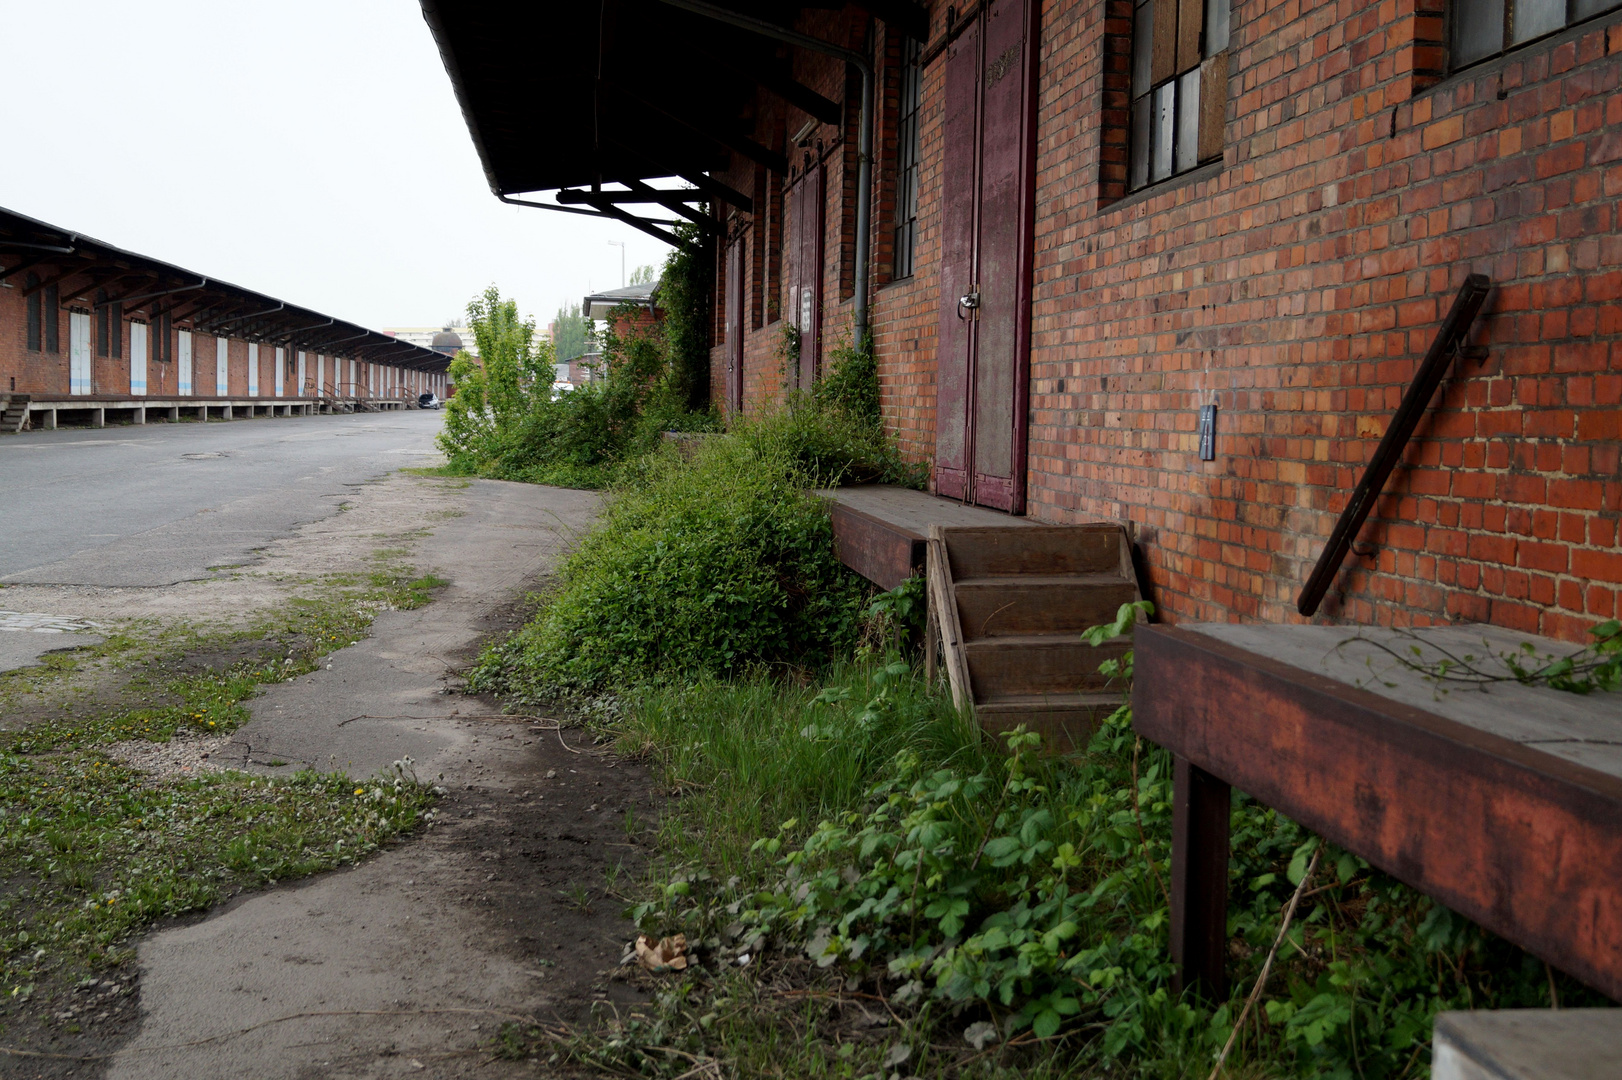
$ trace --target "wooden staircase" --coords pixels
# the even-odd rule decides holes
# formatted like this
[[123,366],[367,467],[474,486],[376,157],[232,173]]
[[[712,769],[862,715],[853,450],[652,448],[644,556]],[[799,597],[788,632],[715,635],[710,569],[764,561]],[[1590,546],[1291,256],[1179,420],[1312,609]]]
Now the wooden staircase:
[[6,393],[0,395],[0,433],[17,433],[23,430],[28,421],[29,407],[32,395],[24,394]]
[[938,641],[955,701],[961,710],[971,707],[985,731],[999,734],[1021,724],[1043,736],[1044,746],[1064,753],[1082,748],[1098,722],[1122,703],[1121,689],[1108,687],[1097,669],[1103,661],[1120,657],[1131,645],[1121,641],[1093,647],[1080,638],[1087,628],[1114,621],[1121,604],[1141,599],[1125,529],[1111,522],[1070,526],[1034,527],[930,527],[927,548],[929,598],[928,663],[932,673]]

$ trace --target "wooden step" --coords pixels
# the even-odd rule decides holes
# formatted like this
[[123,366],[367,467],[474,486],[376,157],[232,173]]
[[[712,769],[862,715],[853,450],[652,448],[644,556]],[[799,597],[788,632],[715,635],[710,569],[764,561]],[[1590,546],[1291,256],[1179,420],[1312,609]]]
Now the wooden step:
[[1132,569],[1121,526],[1114,523],[1094,523],[1071,526],[1046,526],[1034,528],[982,527],[954,527],[940,529],[949,554],[951,574],[955,581],[1001,575],[1052,575],[1114,572],[1130,578]]
[[976,702],[1014,695],[1060,694],[1104,689],[1108,681],[1097,670],[1107,660],[1118,660],[1130,647],[1130,643],[1117,641],[1094,647],[1073,634],[985,638],[964,643],[963,650]]
[[1078,634],[1093,626],[1113,622],[1121,604],[1136,600],[1138,595],[1135,582],[1113,571],[1054,575],[1029,575],[957,579],[954,583],[960,620],[965,642],[991,637],[1057,633]]
[[1042,736],[1043,749],[1063,753],[1082,751],[1101,721],[1111,715],[1123,702],[1123,693],[1116,691],[1069,694],[1039,695],[1013,695],[989,700],[975,705],[976,716],[982,729],[995,737],[1021,726]]

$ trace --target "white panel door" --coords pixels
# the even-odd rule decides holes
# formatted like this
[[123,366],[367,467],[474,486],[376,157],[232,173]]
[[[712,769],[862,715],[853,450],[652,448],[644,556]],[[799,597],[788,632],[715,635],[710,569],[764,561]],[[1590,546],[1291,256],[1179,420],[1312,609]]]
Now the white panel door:
[[277,347],[274,351],[274,393],[276,397],[284,397],[284,350]]
[[129,369],[130,395],[135,396],[144,396],[147,392],[148,356],[148,325],[141,323],[131,323],[129,358]]
[[222,337],[216,339],[215,395],[219,397],[229,396],[228,370],[229,344],[228,339]]
[[325,359],[324,354],[317,354],[316,363],[316,379],[315,386],[316,396],[321,396],[324,390],[325,380]]
[[[70,395],[87,395],[91,393],[90,319],[88,312],[70,312]],[[56,317],[53,311],[50,317]]]
[[248,368],[247,372],[248,386],[248,393],[250,397],[257,397],[259,393],[259,368],[258,345],[254,343],[249,343],[247,348],[248,358]]
[[297,392],[296,396],[303,397],[307,396],[308,391],[307,380],[307,354],[303,351],[299,351],[297,355]]
[[193,393],[193,334],[189,331],[180,331],[178,335],[177,380],[177,395],[190,397]]

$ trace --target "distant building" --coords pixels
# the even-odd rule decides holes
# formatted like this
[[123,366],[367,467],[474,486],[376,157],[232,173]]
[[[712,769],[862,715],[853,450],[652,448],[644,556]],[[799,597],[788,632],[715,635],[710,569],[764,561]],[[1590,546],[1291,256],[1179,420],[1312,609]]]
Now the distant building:
[[453,356],[460,350],[466,351],[475,356],[479,355],[477,344],[468,328],[460,322],[452,322],[436,327],[404,327],[384,328],[381,332],[397,339]]

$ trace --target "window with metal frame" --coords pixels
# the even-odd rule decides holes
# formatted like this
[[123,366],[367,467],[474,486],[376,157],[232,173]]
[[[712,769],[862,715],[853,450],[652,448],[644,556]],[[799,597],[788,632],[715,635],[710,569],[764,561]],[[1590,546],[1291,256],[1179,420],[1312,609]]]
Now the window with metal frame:
[[1135,0],[1132,38],[1129,187],[1132,191],[1188,171],[1222,156],[1227,92],[1227,49],[1230,33],[1230,0]]
[[901,279],[913,276],[917,234],[920,151],[919,117],[921,101],[921,43],[909,37],[902,44],[897,142],[893,279]]
[[123,307],[121,302],[114,302],[108,306],[111,337],[110,346],[110,356],[115,359],[122,359],[124,355],[124,326]]
[[1493,57],[1567,27],[1622,7],[1622,0],[1455,0],[1450,6],[1450,67],[1456,70]]

